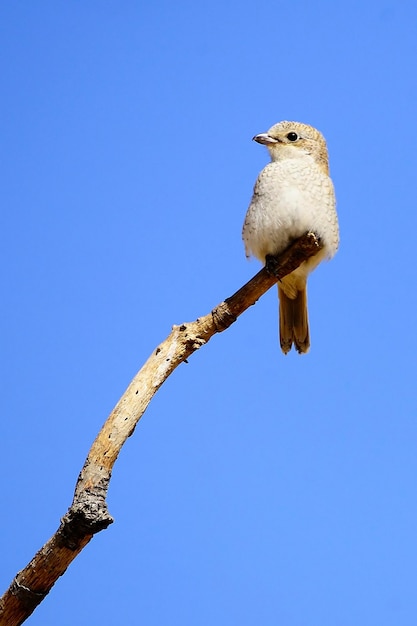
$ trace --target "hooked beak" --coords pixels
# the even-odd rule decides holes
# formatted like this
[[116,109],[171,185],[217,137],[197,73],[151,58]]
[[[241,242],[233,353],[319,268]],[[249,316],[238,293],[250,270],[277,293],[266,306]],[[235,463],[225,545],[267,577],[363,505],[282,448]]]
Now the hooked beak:
[[253,140],[259,143],[267,146],[279,143],[279,140],[276,139],[272,137],[266,133],[262,133],[253,137]]

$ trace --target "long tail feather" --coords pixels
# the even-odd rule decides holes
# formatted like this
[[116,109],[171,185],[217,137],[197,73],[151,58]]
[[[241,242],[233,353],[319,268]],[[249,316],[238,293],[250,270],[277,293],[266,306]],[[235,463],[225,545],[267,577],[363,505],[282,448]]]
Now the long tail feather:
[[304,353],[308,352],[310,345],[306,287],[297,292],[296,298],[292,299],[288,297],[278,284],[279,300],[279,325],[280,343],[282,351],[286,354],[290,351],[293,344],[299,353]]

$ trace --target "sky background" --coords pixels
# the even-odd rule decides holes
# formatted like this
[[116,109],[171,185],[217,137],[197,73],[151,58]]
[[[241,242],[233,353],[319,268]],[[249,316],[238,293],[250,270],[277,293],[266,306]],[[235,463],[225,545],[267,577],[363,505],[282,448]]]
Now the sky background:
[[337,193],[342,245],[333,262],[321,266],[309,279],[311,353],[282,355],[278,346],[276,289],[272,289],[225,333],[218,335],[177,370],[158,392],[115,465],[107,501],[116,523],[94,538],[27,622],[35,626],[103,624],[285,626],[415,626],[417,613],[417,508],[416,289],[415,268],[416,197],[417,4],[410,0],[290,1],[66,2],[3,2],[0,8],[2,255],[1,361],[2,411],[0,582],[3,591],[56,529],[71,502],[76,479],[97,432],[139,368],[173,326],[205,314],[259,271],[258,261],[246,262],[240,232],[257,174],[268,161],[267,150],[250,139],[282,119],[302,121],[320,128],[328,142],[331,172]]

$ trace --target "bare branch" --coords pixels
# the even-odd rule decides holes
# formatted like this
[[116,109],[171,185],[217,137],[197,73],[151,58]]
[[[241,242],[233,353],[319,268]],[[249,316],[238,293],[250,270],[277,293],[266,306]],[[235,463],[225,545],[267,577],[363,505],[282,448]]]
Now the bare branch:
[[268,258],[267,263],[268,269],[264,268],[232,296],[213,309],[209,314],[190,323],[174,326],[169,336],[157,347],[132,381],[103,426],[91,448],[77,482],[73,502],[55,534],[37,553],[29,564],[17,574],[11,585],[0,600],[0,626],[16,626],[23,623],[45,597],[57,580],[96,533],[105,528],[114,521],[107,510],[106,497],[113,467],[123,445],[134,430],[152,398],[171,373],[195,351],[208,342],[213,335],[228,328],[248,307],[252,305],[274,284],[320,250],[322,246],[313,233],[308,233],[294,242],[281,256]]

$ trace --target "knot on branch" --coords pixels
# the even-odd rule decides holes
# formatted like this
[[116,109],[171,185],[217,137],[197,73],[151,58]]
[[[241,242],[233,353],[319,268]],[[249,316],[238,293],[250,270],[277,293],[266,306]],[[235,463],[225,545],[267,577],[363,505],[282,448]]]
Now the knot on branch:
[[185,343],[186,347],[186,352],[191,354],[192,353],[199,349],[204,345],[205,345],[206,341],[203,337],[197,335],[195,336],[191,336],[187,338]]
[[212,316],[213,322],[217,332],[222,332],[228,328],[236,321],[237,317],[231,312],[229,307],[227,301],[220,304],[212,310]]
[[190,354],[199,349],[206,343],[206,339],[198,333],[202,330],[198,328],[198,326],[200,320],[198,319],[195,323],[183,324],[179,326],[173,326],[173,330],[179,332],[179,336],[180,340],[184,344],[186,353]]
[[59,531],[60,538],[63,545],[72,550],[78,550],[81,541],[85,536],[95,534],[108,527],[114,521],[108,511],[105,500],[84,491],[81,496],[72,505],[61,521],[61,525]]
[[35,591],[24,585],[19,583],[17,576],[13,581],[10,587],[10,591],[12,595],[16,597],[22,605],[24,607],[31,610],[36,606],[45,598],[49,591],[49,589],[46,591]]

